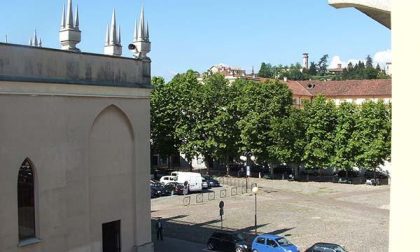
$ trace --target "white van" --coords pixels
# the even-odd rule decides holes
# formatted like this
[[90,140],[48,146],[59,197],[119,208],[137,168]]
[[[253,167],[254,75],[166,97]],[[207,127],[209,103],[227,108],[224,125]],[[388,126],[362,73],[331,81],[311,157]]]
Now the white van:
[[175,182],[183,184],[186,182],[188,182],[188,190],[191,192],[198,191],[202,191],[202,178],[200,173],[188,172],[174,172],[170,174],[172,175],[176,175],[174,179],[176,181]]
[[175,182],[175,176],[162,176],[159,181],[161,181],[159,182],[165,185],[171,182]]

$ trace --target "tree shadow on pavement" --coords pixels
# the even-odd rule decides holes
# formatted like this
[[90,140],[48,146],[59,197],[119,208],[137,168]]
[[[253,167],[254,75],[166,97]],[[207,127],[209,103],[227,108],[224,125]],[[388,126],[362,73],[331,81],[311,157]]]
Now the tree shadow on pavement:
[[[221,229],[220,220],[216,219],[209,221],[201,223],[195,223],[179,220],[182,215],[173,217],[162,219],[163,223],[163,236],[165,236],[177,239],[199,243],[206,244],[208,239],[214,231],[219,231],[221,230],[226,231],[239,232],[245,235],[247,242],[252,241],[253,237],[255,237],[255,226],[251,226],[239,229],[234,229],[223,227],[225,228]],[[155,226],[156,220],[152,218],[152,237],[154,241],[156,237],[156,230]],[[260,224],[256,226],[258,230],[268,224]]]

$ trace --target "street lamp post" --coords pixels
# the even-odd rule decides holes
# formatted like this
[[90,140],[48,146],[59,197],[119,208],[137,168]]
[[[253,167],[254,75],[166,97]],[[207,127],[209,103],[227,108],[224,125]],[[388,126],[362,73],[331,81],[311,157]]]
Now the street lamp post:
[[255,216],[254,220],[255,220],[254,226],[255,224],[255,235],[257,235],[257,201],[258,185],[257,187],[256,183],[252,189],[252,193],[254,194],[255,198],[255,213],[254,218]]
[[250,175],[250,161],[255,161],[255,156],[251,154],[253,153],[249,151],[246,151],[243,156],[240,156],[240,159],[245,162],[246,174],[246,191],[247,193],[248,185],[248,178]]

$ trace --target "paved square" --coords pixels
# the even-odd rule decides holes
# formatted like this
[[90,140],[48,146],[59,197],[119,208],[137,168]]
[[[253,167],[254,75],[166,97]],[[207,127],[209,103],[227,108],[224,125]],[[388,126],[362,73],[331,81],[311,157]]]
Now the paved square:
[[[273,233],[285,235],[303,251],[314,243],[320,241],[337,243],[343,245],[350,251],[370,251],[374,252],[388,251],[389,207],[389,198],[390,186],[375,186],[309,182],[291,182],[283,180],[250,179],[249,183],[257,183],[260,189],[257,195],[257,209],[258,233]],[[152,219],[159,216],[165,219],[165,235],[176,238],[205,244],[211,233],[216,229],[220,229],[219,204],[221,199],[225,202],[223,224],[224,228],[254,233],[254,196],[250,192],[242,194],[240,188],[236,189],[238,195],[231,195],[236,193],[234,187],[227,185],[221,188],[213,188],[214,196],[195,194],[190,195],[190,205],[184,206],[184,196],[175,196],[152,199]],[[243,179],[238,182],[234,180],[230,181],[231,185],[243,185]],[[226,189],[226,198],[219,198],[225,194],[219,191]]]

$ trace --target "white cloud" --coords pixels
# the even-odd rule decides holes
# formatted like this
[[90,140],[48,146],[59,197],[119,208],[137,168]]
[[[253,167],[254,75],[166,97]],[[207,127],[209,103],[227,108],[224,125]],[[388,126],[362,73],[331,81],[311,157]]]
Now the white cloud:
[[373,59],[374,65],[378,64],[382,67],[384,67],[385,66],[387,62],[392,62],[392,56],[391,49],[388,49],[388,50],[376,52],[373,57]]
[[341,61],[339,56],[333,56],[330,64],[328,67],[329,68],[337,68],[338,66],[338,64],[342,64],[342,68],[343,67],[347,66],[342,63],[345,63]]
[[[378,64],[379,64],[381,68],[385,68],[387,62],[392,62],[392,56],[391,49],[388,49],[388,50],[376,52],[372,58],[374,67]],[[357,59],[341,60],[339,56],[333,56],[329,66],[329,68],[337,68],[337,65],[341,63],[343,68],[347,66],[350,62],[354,65],[360,61],[365,63],[366,59],[365,58],[361,59]]]

